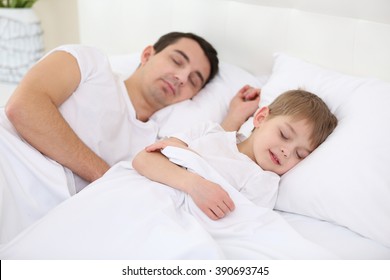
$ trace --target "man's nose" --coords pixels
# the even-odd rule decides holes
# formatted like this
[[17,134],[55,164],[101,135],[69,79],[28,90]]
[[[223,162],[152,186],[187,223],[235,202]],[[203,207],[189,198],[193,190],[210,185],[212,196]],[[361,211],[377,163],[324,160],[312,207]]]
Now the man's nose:
[[182,69],[182,70],[176,73],[175,77],[175,81],[176,81],[178,86],[182,86],[183,85],[187,82],[189,75],[190,74],[188,70],[184,69]]

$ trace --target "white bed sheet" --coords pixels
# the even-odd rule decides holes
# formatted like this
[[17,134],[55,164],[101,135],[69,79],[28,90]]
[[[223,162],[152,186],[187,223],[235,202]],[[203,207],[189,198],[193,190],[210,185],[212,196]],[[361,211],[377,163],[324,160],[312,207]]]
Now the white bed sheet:
[[278,211],[279,214],[298,232],[307,239],[327,249],[342,259],[357,260],[365,260],[369,259],[374,260],[390,260],[390,248],[384,246],[370,239],[364,237],[344,227],[336,225],[326,221],[323,221],[302,215]]
[[237,208],[227,217],[218,221],[213,221],[200,211],[188,196],[167,186],[151,181],[137,173],[128,162],[119,163],[101,178],[76,195],[61,204],[10,242],[0,247],[0,259],[7,259],[337,259],[337,257],[326,249],[304,238],[283,220],[280,215],[270,209],[258,207],[231,186],[201,158],[195,153],[178,148],[169,147],[163,151],[171,160],[223,186],[234,200]]

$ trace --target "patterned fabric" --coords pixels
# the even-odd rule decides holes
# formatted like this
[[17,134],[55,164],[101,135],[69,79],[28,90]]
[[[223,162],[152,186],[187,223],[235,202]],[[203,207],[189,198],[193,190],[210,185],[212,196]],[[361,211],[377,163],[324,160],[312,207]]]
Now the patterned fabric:
[[30,67],[44,55],[43,32],[41,26],[40,21],[32,9],[0,9],[0,82],[14,83],[18,83],[22,78]]

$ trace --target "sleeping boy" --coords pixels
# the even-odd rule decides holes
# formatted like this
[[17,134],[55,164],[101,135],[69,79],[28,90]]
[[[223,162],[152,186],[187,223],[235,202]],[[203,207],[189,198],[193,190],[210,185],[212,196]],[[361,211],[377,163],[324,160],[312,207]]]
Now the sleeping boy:
[[209,218],[216,220],[224,217],[230,212],[234,210],[234,203],[227,192],[219,185],[208,180],[173,163],[160,152],[167,146],[174,146],[192,150],[201,156],[235,188],[256,204],[264,207],[273,208],[276,200],[278,185],[280,177],[304,159],[330,135],[337,125],[337,119],[330,111],[326,104],[316,94],[299,89],[285,92],[278,97],[269,105],[258,109],[254,114],[253,123],[254,128],[249,137],[242,140],[236,132],[227,132],[217,123],[203,123],[185,133],[178,133],[169,138],[157,142],[147,147],[136,156],[133,161],[133,167],[142,175],[150,179],[188,193],[196,204]]

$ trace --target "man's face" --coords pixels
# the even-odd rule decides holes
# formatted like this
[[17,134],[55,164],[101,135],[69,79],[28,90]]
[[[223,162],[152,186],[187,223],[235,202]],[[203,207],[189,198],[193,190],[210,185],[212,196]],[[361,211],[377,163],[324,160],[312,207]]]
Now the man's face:
[[152,47],[146,48],[142,56],[142,65],[143,77],[141,83],[145,94],[145,98],[154,103],[157,110],[174,103],[189,99],[195,96],[204,85],[210,74],[210,64],[206,56],[201,48],[195,40],[184,38],[167,47],[157,54]]

